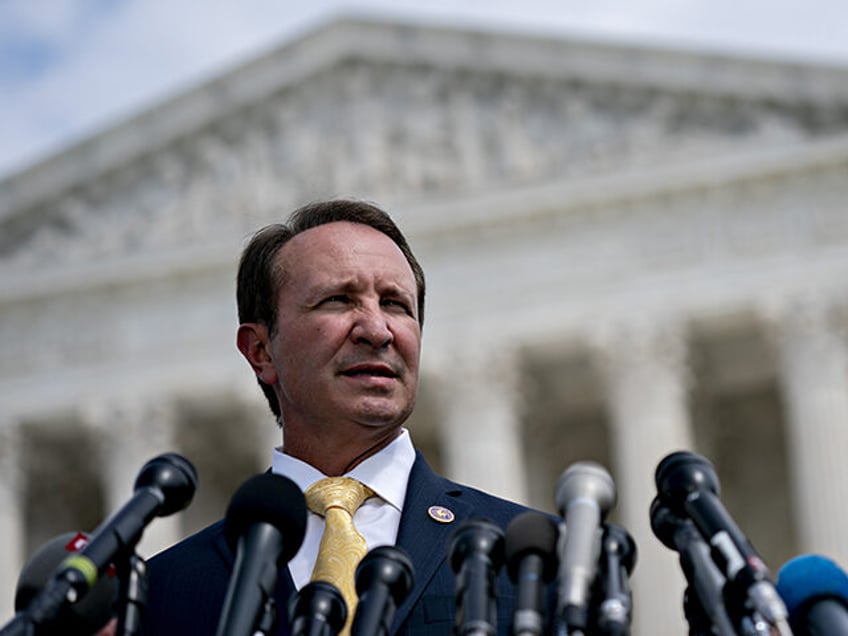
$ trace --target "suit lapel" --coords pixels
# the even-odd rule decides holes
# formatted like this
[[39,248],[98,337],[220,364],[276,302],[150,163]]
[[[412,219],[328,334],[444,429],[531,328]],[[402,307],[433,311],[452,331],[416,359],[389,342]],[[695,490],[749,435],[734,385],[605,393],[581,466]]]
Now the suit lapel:
[[[398,609],[394,620],[393,633],[406,619],[437,570],[445,562],[448,539],[460,522],[470,516],[471,512],[467,504],[460,500],[461,487],[438,476],[430,468],[418,452],[411,472],[398,535],[397,545],[408,553],[414,566],[414,588]],[[438,520],[438,510],[431,512],[434,507],[454,513],[452,519]]]

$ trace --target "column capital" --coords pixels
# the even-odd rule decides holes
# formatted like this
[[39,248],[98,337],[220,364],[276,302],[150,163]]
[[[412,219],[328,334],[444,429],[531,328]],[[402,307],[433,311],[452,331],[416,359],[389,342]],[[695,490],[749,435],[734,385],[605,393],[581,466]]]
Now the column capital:
[[172,450],[174,439],[174,427],[177,409],[174,400],[160,397],[149,399],[139,397],[104,400],[90,400],[81,403],[78,408],[79,416],[84,425],[95,434],[97,439],[113,443],[125,439],[143,439],[145,448],[164,451]]
[[766,333],[773,342],[779,342],[787,337],[794,337],[801,334],[832,333],[846,335],[845,319],[848,312],[848,300],[826,291],[814,289],[790,295],[773,296],[760,303],[759,312],[766,328]]
[[681,319],[651,319],[647,317],[636,319],[605,322],[594,326],[587,335],[587,342],[594,356],[594,360],[602,376],[608,380],[610,375],[619,371],[623,363],[655,366],[659,365],[682,376],[686,385],[691,384],[687,362],[688,346],[686,340],[686,327]]
[[464,403],[469,400],[469,395],[480,395],[483,399],[492,392],[512,394],[513,402],[519,398],[522,360],[522,356],[517,346],[504,346],[490,347],[457,345],[446,348],[430,357],[433,362],[431,375],[443,402],[451,402],[457,398]]

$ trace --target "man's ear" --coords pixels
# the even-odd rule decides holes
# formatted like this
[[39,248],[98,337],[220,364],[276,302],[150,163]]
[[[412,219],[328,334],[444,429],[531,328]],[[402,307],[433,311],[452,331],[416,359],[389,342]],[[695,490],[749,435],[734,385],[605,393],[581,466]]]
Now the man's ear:
[[270,338],[267,326],[260,323],[243,323],[238,327],[236,343],[239,350],[251,366],[259,380],[272,386],[277,382],[277,375],[270,351]]

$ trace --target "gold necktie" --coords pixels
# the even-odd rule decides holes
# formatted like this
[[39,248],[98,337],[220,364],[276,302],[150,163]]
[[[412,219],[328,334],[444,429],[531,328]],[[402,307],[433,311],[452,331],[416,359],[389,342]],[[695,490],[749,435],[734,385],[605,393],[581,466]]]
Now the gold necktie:
[[354,575],[356,567],[367,551],[365,540],[353,525],[353,515],[364,501],[375,494],[371,489],[355,479],[345,477],[321,479],[306,490],[305,495],[309,509],[325,518],[325,525],[311,579],[327,581],[339,588],[347,606],[348,614],[345,626],[340,633],[348,635],[358,598],[356,593]]

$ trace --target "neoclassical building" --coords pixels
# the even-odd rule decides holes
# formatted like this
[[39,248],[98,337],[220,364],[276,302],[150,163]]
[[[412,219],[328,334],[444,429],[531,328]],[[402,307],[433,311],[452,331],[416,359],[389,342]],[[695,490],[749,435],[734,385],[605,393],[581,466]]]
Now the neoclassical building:
[[66,530],[90,530],[128,499],[141,464],[162,451],[175,450],[192,459],[201,477],[196,499],[185,512],[151,523],[140,549],[145,556],[222,515],[234,488],[267,465],[279,434],[254,379],[235,349],[234,275],[239,252],[252,231],[311,199],[347,195],[375,200],[394,213],[429,276],[421,394],[410,431],[435,466],[450,477],[554,512],[556,478],[576,460],[595,460],[607,466],[617,482],[618,502],[610,517],[630,529],[640,549],[633,578],[636,636],[684,634],[681,600],[685,583],[675,555],[654,538],[647,518],[656,464],[672,450],[691,449],[712,459],[721,482],[721,499],[773,571],[794,554],[820,551],[848,567],[848,209],[848,68],[415,25],[340,19],[0,182],[0,595],[0,615],[10,617],[15,577],[31,551]]

